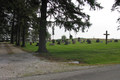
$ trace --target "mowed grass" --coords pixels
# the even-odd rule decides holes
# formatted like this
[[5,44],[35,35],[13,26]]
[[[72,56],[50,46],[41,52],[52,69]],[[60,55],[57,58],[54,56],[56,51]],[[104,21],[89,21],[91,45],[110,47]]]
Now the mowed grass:
[[[45,57],[49,57],[49,59],[52,58],[53,60],[68,61],[72,60],[75,61],[79,61],[80,63],[89,64],[107,64],[120,63],[120,41],[118,42],[111,42],[106,45],[104,39],[103,41],[102,39],[103,43],[97,43],[94,41],[92,41],[92,44],[82,43],[76,42],[76,44],[74,44],[64,45],[63,43],[60,45],[55,44],[54,46],[48,45],[52,42],[47,42],[46,47],[47,45],[47,48],[50,53],[44,55]],[[33,45],[27,44],[26,43],[26,48],[23,49],[34,52],[38,50],[38,46],[34,46],[37,44],[36,43],[31,44]]]

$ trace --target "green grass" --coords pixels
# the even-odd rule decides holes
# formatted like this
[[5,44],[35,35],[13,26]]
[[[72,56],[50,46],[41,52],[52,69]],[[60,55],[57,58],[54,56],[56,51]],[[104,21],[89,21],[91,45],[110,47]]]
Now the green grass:
[[[46,56],[50,58],[50,57],[55,60],[60,60],[64,61],[75,60],[79,61],[80,63],[91,64],[107,64],[120,63],[120,41],[117,43],[113,42],[109,43],[106,45],[104,40],[103,43],[95,43],[95,41],[92,41],[92,44],[82,43],[77,42],[76,44],[72,44],[66,45],[63,44],[59,45],[55,44],[54,46],[48,45],[52,42],[49,42],[46,44],[47,48],[48,49],[50,53],[49,53],[43,56]],[[27,44],[26,43],[26,48],[24,48],[25,50],[34,52],[38,50],[38,48],[36,45],[35,47],[36,43],[32,44],[34,45]]]

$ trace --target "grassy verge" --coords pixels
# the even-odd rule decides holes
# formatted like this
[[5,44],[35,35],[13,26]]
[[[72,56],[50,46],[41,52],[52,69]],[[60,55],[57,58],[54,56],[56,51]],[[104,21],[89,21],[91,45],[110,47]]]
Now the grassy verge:
[[[76,61],[76,60],[80,62],[80,63],[91,64],[111,64],[120,63],[120,41],[116,43],[114,42],[109,43],[106,45],[104,40],[103,43],[97,43],[94,41],[92,41],[92,44],[87,44],[86,42],[84,43],[80,43],[78,42],[75,44],[64,45],[63,43],[60,45],[55,44],[54,46],[48,45],[52,42],[49,42],[46,44],[47,48],[48,49],[50,53],[42,55],[38,55],[41,56],[45,57],[51,60],[66,61],[72,61],[70,60]],[[31,44],[33,45],[27,44],[26,43],[26,48],[22,48],[25,50],[33,52],[37,51],[38,47],[39,46],[34,46],[37,44],[35,43]]]

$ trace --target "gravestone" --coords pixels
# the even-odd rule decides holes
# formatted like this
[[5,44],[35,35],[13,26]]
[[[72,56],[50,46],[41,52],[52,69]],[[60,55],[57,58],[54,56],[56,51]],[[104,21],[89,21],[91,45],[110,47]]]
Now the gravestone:
[[59,40],[56,40],[57,44]]
[[32,42],[30,42],[30,45],[32,45]]
[[58,40],[57,43],[58,44],[60,45],[60,40]]
[[73,44],[77,43],[75,42],[77,41],[72,41]]
[[54,43],[50,43],[49,45],[56,45]]
[[112,40],[109,41],[112,42]]
[[52,43],[55,44],[55,40],[53,38]]
[[79,42],[82,43],[84,42]]
[[39,43],[37,43],[36,46],[39,46]]
[[100,39],[98,39],[97,38],[96,43],[99,43],[100,41]]
[[68,39],[66,40],[64,45],[68,45]]
[[70,40],[69,42],[68,40],[68,44],[71,44]]
[[78,39],[78,42],[80,42],[80,36]]
[[105,35],[104,33],[105,36],[106,34],[106,45],[107,43],[107,39],[108,35],[111,35],[107,33],[107,30]]
[[91,44],[91,40],[89,39],[87,39],[87,43],[90,44]]
[[118,40],[114,40],[114,42],[118,42]]
[[53,38],[52,43],[48,44],[51,45],[55,45],[55,40]]

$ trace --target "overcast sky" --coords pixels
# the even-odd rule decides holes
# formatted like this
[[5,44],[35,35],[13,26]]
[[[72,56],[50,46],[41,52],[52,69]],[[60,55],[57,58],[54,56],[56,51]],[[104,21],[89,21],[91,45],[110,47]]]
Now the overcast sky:
[[[116,39],[120,39],[120,29],[118,32],[117,30],[117,26],[120,24],[116,23],[117,21],[118,16],[119,18],[119,13],[116,11],[111,12],[111,8],[114,2],[114,0],[109,0],[109,3],[108,0],[96,0],[101,3],[101,4],[104,8],[102,10],[90,11],[89,10],[87,6],[86,9],[84,11],[88,14],[90,15],[90,21],[92,24],[92,25],[88,30],[88,32],[84,32],[83,34],[80,30],[77,34],[73,31],[71,31],[70,34],[72,34],[74,38],[82,37],[83,38],[105,38],[105,35],[103,35],[106,31],[107,30],[110,35],[108,37],[109,39],[113,38]],[[61,28],[61,30],[58,26],[57,28],[56,26],[55,31],[54,39],[61,39],[62,34],[63,35],[66,35],[67,38],[69,38],[69,31],[66,31],[65,33],[64,28]],[[51,28],[49,28],[49,31],[52,35],[52,31]],[[53,36],[52,37],[53,39]]]

